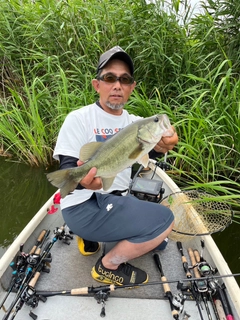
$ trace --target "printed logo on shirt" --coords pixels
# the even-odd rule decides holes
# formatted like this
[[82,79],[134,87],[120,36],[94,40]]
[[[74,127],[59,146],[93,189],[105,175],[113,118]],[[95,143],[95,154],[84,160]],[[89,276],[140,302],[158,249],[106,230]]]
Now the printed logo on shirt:
[[123,128],[114,128],[116,129],[109,128],[105,128],[99,129],[101,128],[96,128],[95,127],[94,132],[96,139],[97,142],[103,142],[107,140],[113,136],[115,134]]

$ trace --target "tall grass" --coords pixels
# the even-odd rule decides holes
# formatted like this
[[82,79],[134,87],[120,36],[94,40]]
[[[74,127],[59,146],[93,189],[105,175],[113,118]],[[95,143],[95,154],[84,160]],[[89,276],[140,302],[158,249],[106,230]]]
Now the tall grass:
[[[158,112],[166,112],[178,131],[180,143],[168,156],[172,166],[171,175],[180,184],[185,186],[208,189],[235,198],[240,191],[240,88],[238,56],[231,53],[229,46],[238,46],[238,34],[231,29],[231,34],[228,39],[226,26],[221,24],[220,17],[226,2],[208,0],[204,13],[195,17],[190,16],[190,4],[185,0],[185,16],[180,16],[179,1],[168,1],[169,6],[166,11],[166,1],[158,0],[154,4],[143,1],[129,0],[119,3],[111,0],[87,1],[74,0],[64,1],[46,0],[36,1],[0,0],[0,60],[1,64],[0,85],[0,134],[1,152],[13,155],[14,159],[35,166],[43,165],[47,167],[52,165],[52,153],[59,129],[66,115],[72,110],[93,102],[97,97],[91,86],[91,80],[95,75],[97,62],[100,54],[115,45],[120,45],[133,57],[135,68],[135,75],[138,85],[126,108],[133,113],[146,117]],[[229,11],[232,12],[232,2]]]

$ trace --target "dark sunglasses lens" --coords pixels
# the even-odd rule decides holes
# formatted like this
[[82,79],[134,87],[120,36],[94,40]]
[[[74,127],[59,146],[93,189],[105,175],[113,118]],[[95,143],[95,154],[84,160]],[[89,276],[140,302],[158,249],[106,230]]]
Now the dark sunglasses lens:
[[133,78],[131,77],[124,76],[120,77],[120,83],[125,84],[132,84],[133,82]]
[[103,77],[103,81],[110,83],[113,83],[117,81],[117,77],[114,75],[109,74],[105,74]]
[[101,79],[101,80],[106,82],[109,83],[114,83],[119,80],[119,81],[121,84],[125,84],[128,85],[133,83],[134,82],[133,77],[127,76],[123,76],[117,77],[116,75],[112,74],[106,74],[99,78]]

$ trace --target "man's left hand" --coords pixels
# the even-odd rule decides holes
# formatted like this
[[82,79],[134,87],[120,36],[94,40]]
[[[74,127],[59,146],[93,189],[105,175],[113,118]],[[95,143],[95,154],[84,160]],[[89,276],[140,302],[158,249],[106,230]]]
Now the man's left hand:
[[155,151],[160,153],[164,153],[168,152],[168,151],[173,149],[174,147],[178,142],[178,136],[174,127],[172,125],[173,132],[174,132],[172,136],[163,136],[161,139],[154,148]]

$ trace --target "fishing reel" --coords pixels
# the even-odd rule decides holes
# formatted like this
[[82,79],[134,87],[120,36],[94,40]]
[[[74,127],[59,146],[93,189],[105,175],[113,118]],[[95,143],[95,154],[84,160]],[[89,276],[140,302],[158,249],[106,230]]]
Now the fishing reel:
[[178,281],[177,285],[177,289],[181,291],[184,295],[185,296],[190,296],[192,295],[191,291],[191,287],[192,287],[190,280],[188,283],[183,283],[182,281]]
[[180,314],[182,312],[184,307],[184,303],[186,299],[186,296],[181,293],[177,293],[179,294],[174,294],[172,300],[172,305],[174,306],[175,310],[179,311]]
[[24,252],[23,251],[24,244],[21,244],[19,249],[19,253],[16,258],[16,262],[12,262],[11,261],[10,266],[13,270],[13,271],[17,271],[17,272],[25,268],[27,264],[27,260],[29,256],[30,255]]
[[36,295],[36,291],[34,287],[30,286],[28,286],[27,290],[25,292],[23,298],[22,296],[23,301],[27,304],[26,305],[33,307],[31,308],[36,308],[38,305],[39,300]]
[[216,294],[216,293],[219,289],[220,286],[217,280],[214,280],[212,279],[208,281],[208,285],[209,291],[212,296]]
[[199,280],[196,280],[194,283],[195,288],[197,292],[201,293],[208,292],[208,288],[207,281],[202,279],[203,278],[199,278]]
[[151,202],[156,202],[156,203],[160,202],[162,198],[165,191],[166,190],[162,187],[163,185],[163,181],[159,180],[147,179],[138,177],[133,180],[133,182],[129,192],[139,199]]
[[[22,298],[22,303],[24,303],[28,306],[29,306],[34,309],[35,308],[38,306],[40,300],[44,302],[47,300],[46,298],[36,294],[36,291],[34,287],[30,286],[29,285],[25,292]],[[36,320],[38,316],[31,311],[30,310],[29,316],[34,320]]]
[[218,271],[218,269],[217,268],[213,268],[208,262],[204,261],[201,261],[192,266],[189,266],[189,269],[192,269],[197,268],[202,278],[203,277],[209,276],[211,275],[215,275]]
[[197,263],[197,267],[199,272],[202,277],[206,277],[207,276],[216,274],[218,272],[217,268],[213,268],[210,264],[205,261],[204,261]]
[[74,239],[73,238],[73,236],[69,233],[71,232],[67,232],[65,227],[60,227],[62,228],[56,227],[54,231],[54,233],[58,238],[58,239],[63,241],[65,244],[70,245],[70,240]]
[[40,255],[38,254],[31,254],[27,257],[27,261],[28,265],[32,266],[33,268],[36,267],[40,260]]
[[102,305],[101,311],[100,314],[101,317],[105,317],[106,315],[105,308],[106,302],[110,294],[109,290],[105,291],[107,290],[100,290],[96,292],[95,291],[94,297],[97,301],[97,303]]
[[157,166],[163,170],[166,171],[170,170],[171,167],[170,164],[165,161],[160,161],[156,163],[156,167]]

